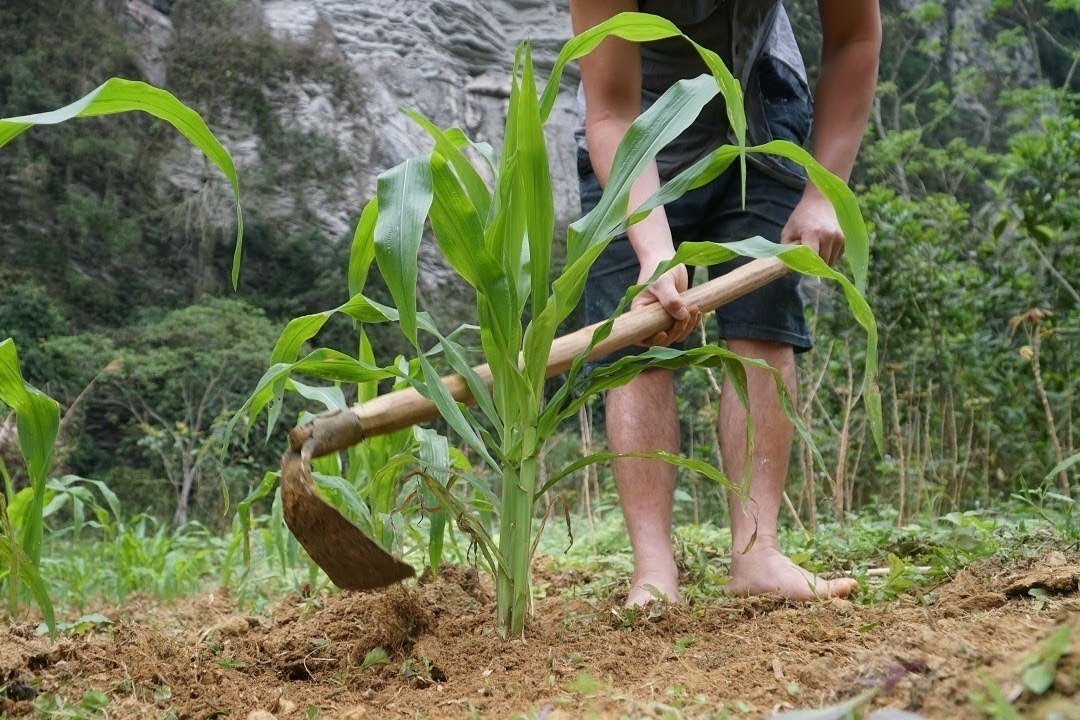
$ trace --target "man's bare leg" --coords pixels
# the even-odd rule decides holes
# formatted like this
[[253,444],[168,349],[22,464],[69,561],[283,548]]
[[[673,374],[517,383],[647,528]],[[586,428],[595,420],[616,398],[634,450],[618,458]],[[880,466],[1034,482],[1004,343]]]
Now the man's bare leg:
[[[654,596],[646,586],[652,586],[670,601],[679,601],[678,574],[672,547],[672,511],[676,474],[675,467],[663,461],[635,458],[621,458],[612,462],[622,508],[634,555],[634,574],[626,606],[644,605]],[[606,428],[611,449],[616,452],[637,452],[663,450],[673,453],[679,452],[680,436],[679,423],[674,398],[673,373],[665,370],[648,370],[626,385],[608,392],[606,402]]]
[[[732,549],[731,578],[727,586],[728,593],[743,595],[776,593],[795,600],[848,596],[858,584],[852,579],[823,580],[800,567],[780,552],[777,533],[778,520],[793,438],[793,428],[781,409],[773,375],[767,371],[747,366],[747,380],[754,431],[753,461],[749,500],[744,504],[734,492],[729,501],[732,519]],[[742,482],[746,460],[746,412],[726,379],[721,398],[719,425],[725,472],[734,483]],[[732,339],[728,341],[728,348],[744,357],[763,359],[780,372],[790,395],[794,398],[797,390],[793,349],[789,345],[768,341]]]

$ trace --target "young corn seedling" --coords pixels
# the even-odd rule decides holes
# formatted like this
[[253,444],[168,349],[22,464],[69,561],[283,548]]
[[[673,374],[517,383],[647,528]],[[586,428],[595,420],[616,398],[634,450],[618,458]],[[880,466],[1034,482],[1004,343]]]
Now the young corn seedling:
[[[377,194],[364,209],[356,231],[350,261],[350,301],[333,311],[295,320],[279,340],[274,362],[247,403],[252,417],[266,407],[275,420],[287,378],[294,372],[337,381],[368,382],[398,376],[431,401],[454,432],[500,479],[498,538],[491,537],[460,498],[446,486],[429,482],[430,490],[472,536],[496,582],[498,630],[505,636],[521,636],[530,604],[530,563],[535,544],[534,503],[543,492],[580,466],[614,457],[609,453],[595,454],[572,465],[540,487],[538,461],[544,444],[589,396],[624,383],[649,367],[715,366],[730,374],[745,404],[745,360],[717,346],[682,351],[658,347],[586,374],[581,371],[589,349],[577,356],[559,390],[545,398],[545,373],[556,330],[579,304],[588,268],[612,239],[651,210],[712,179],[750,152],[774,153],[795,161],[833,202],[848,240],[847,257],[856,282],[831,269],[808,247],[779,247],[758,238],[727,246],[710,243],[684,243],[671,263],[712,264],[739,255],[778,256],[794,270],[835,280],[841,285],[855,316],[868,333],[864,387],[880,440],[876,387],[876,329],[873,316],[856,286],[866,281],[867,235],[854,198],[844,183],[824,170],[801,148],[781,140],[752,148],[745,144],[746,127],[740,86],[715,53],[696,47],[713,74],[679,82],[633,124],[620,146],[600,205],[568,229],[566,266],[553,273],[554,203],[543,127],[553,105],[564,66],[595,48],[609,34],[640,42],[682,35],[668,20],[627,12],[567,42],[542,93],[538,95],[529,43],[520,44],[515,59],[502,151],[469,140],[460,129],[442,130],[415,113],[410,114],[435,142],[432,152],[406,161],[379,176]],[[418,251],[427,228],[448,263],[475,292],[480,348],[490,367],[490,385],[468,364],[468,349],[440,331],[416,303]],[[666,184],[643,205],[628,212],[630,186],[657,152],[685,129],[716,94],[723,94],[738,144],[720,148]],[[321,348],[298,360],[299,349],[334,311],[344,313],[361,323],[394,322],[415,350],[419,374],[413,375]],[[448,364],[466,382],[478,409],[473,412],[455,400],[437,373],[426,345],[432,342]],[[377,263],[397,307],[386,307],[362,295],[371,262]],[[733,486],[721,472],[703,463],[656,452],[648,455],[695,469],[720,483]],[[593,346],[612,330],[610,320],[593,333]],[[643,286],[628,291],[624,308]]]
[[[423,509],[430,522],[427,538],[427,560],[436,572],[442,558],[448,511],[441,507],[426,483],[410,480],[402,484],[401,477],[418,463],[428,481],[438,480],[446,486],[449,468],[468,466],[458,449],[451,449],[446,437],[432,430],[408,427],[371,438],[366,442],[348,448],[345,459],[336,454],[324,456],[313,461],[313,479],[325,498],[382,547],[402,552],[407,516]],[[275,491],[279,478],[277,473],[268,473],[262,482],[237,506],[245,560],[250,561],[249,537],[252,505]],[[290,378],[284,388],[321,405],[328,411],[345,410],[348,406],[340,386],[314,387]],[[299,546],[294,539],[281,537],[277,542],[284,572],[291,556],[299,552]],[[361,329],[358,355],[363,363],[374,364],[373,352],[365,332]],[[375,398],[377,391],[377,381],[357,383],[357,395],[361,402]],[[411,372],[407,363],[399,359],[399,371],[406,375]],[[275,508],[281,505],[280,491],[274,495]],[[290,327],[311,317],[294,320]]]

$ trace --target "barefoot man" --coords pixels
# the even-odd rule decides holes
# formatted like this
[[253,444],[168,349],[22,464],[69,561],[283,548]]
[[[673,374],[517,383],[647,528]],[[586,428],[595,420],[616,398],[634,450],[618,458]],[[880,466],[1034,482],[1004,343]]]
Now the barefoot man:
[[[578,34],[623,11],[643,11],[667,17],[695,41],[718,53],[744,87],[750,145],[780,137],[804,145],[813,125],[812,153],[821,164],[846,181],[853,167],[874,93],[881,36],[878,0],[818,0],[823,36],[819,78],[811,98],[799,49],[780,0],[569,0],[574,29]],[[682,240],[732,241],[760,235],[775,242],[806,244],[833,265],[843,254],[844,239],[831,204],[804,178],[800,168],[771,157],[753,156],[748,164],[745,208],[741,203],[738,164],[716,180],[653,212],[610,245],[590,274],[585,299],[589,324],[610,316],[628,285],[646,281]],[[776,593],[797,600],[850,595],[856,583],[849,579],[826,581],[799,567],[779,551],[777,524],[794,432],[782,412],[771,374],[747,368],[754,436],[749,502],[732,497],[732,553],[729,592],[741,595]],[[619,142],[638,114],[676,81],[708,72],[692,46],[680,37],[641,45],[611,37],[581,61],[579,168],[583,213],[597,205]],[[653,587],[672,601],[679,600],[678,574],[671,542],[675,467],[661,461],[621,458],[613,467],[636,563],[627,605],[647,603]],[[719,329],[733,353],[765,360],[781,374],[792,397],[796,390],[794,354],[812,346],[794,273],[718,310]],[[606,422],[610,447],[616,452],[678,451],[680,438],[672,372],[653,369],[606,396]],[[730,139],[722,98],[704,109],[695,124],[662,152],[634,184],[630,207],[636,207],[669,178]],[[661,303],[677,321],[672,329],[651,339],[650,344],[671,344],[685,340],[700,320],[698,310],[684,306],[677,295],[687,287],[688,271],[681,265],[662,276],[636,298],[635,305]],[[747,417],[734,392],[726,385],[720,401],[719,426],[725,472],[733,479],[744,477]],[[720,275],[742,260],[710,269],[710,276]]]

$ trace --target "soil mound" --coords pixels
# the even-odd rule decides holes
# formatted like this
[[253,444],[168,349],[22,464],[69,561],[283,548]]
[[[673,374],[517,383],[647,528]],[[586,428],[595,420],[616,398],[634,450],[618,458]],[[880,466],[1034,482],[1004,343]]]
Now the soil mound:
[[104,693],[110,718],[162,717],[171,710],[175,718],[272,718],[515,717],[572,718],[592,713],[597,717],[765,717],[780,710],[828,705],[873,687],[880,689],[874,706],[903,708],[930,718],[979,718],[972,696],[990,682],[1025,709],[1025,717],[1075,717],[1080,701],[1080,660],[1075,653],[1057,661],[1050,691],[1037,699],[1019,683],[1021,666],[1056,629],[1073,628],[1073,647],[1080,647],[1080,556],[1056,552],[1018,564],[987,562],[962,571],[949,581],[885,604],[865,606],[841,600],[798,605],[776,598],[722,598],[691,606],[653,606],[633,613],[577,594],[571,580],[553,574],[523,639],[501,639],[494,631],[493,592],[470,568],[448,567],[437,577],[375,593],[285,597],[266,615],[237,614],[228,596],[218,593],[164,609],[144,602],[106,613],[114,622],[53,643],[36,635],[32,625],[16,625],[0,630],[0,712],[15,717],[34,713],[34,702],[77,704],[90,693]]

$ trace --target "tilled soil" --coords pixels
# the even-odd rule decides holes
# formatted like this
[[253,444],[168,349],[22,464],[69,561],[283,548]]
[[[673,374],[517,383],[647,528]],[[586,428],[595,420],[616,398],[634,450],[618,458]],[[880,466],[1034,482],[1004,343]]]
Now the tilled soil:
[[492,591],[469,569],[449,567],[436,580],[400,586],[376,593],[284,598],[266,615],[238,615],[228,595],[218,593],[164,608],[143,602],[105,612],[115,624],[52,643],[35,635],[33,624],[12,625],[0,632],[0,716],[33,715],[34,697],[49,693],[75,704],[90,690],[106,693],[109,718],[242,718],[513,718],[760,718],[787,709],[823,706],[878,688],[873,707],[903,708],[927,718],[983,718],[972,696],[991,682],[1029,718],[1080,718],[1080,651],[1057,662],[1053,688],[1037,699],[1022,687],[1018,668],[1058,627],[1073,627],[1073,647],[1080,650],[1080,555],[1055,552],[1014,565],[990,562],[968,568],[945,584],[874,607],[845,601],[794,604],[776,598],[720,599],[687,607],[655,607],[632,615],[574,593],[575,577],[540,572],[548,595],[539,600],[524,639],[501,640],[495,633]]

